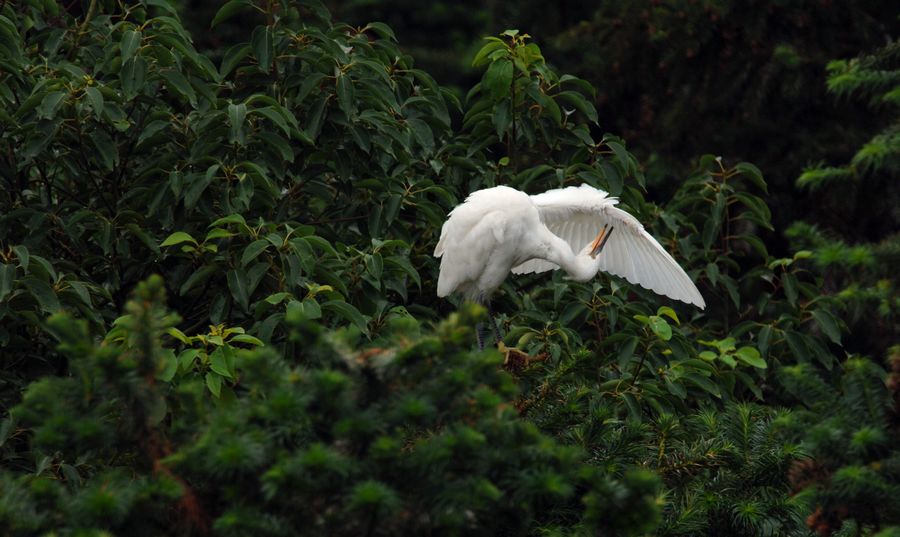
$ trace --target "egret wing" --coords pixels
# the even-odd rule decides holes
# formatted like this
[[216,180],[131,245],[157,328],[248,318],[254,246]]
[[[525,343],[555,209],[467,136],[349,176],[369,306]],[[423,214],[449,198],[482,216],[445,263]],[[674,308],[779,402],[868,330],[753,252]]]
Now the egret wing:
[[[644,228],[638,220],[628,213],[616,207],[618,200],[610,197],[604,192],[587,185],[552,190],[531,197],[533,203],[539,210],[542,220],[549,230],[567,242],[575,253],[581,252],[597,235],[604,226],[615,229],[600,255],[600,269],[665,296],[704,308],[705,302],[693,282],[680,266]],[[540,259],[532,259],[511,269],[516,274],[547,271],[558,268],[556,264]]]

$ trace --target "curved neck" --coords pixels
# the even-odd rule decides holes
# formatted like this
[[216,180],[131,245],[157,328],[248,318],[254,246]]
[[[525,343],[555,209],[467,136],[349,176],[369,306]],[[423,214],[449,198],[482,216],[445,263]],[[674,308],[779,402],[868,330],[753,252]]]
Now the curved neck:
[[560,266],[572,280],[583,282],[592,279],[599,270],[599,258],[592,258],[586,250],[576,255],[565,241],[552,233],[548,233],[549,236],[545,237],[545,251],[539,256]]

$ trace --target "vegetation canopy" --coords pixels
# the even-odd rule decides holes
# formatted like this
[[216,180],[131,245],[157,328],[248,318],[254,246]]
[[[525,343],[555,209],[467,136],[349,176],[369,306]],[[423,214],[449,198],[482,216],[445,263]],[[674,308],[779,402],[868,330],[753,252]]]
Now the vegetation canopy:
[[[853,153],[826,144],[820,159],[772,189],[796,188],[847,220],[865,212],[867,229],[858,236],[797,210],[773,218],[766,171],[738,158],[688,154],[690,172],[637,158],[623,138],[604,129],[606,95],[622,92],[615,80],[563,73],[541,45],[541,33],[509,29],[483,39],[466,59],[478,78],[462,92],[440,85],[405,52],[387,23],[342,24],[318,1],[231,0],[217,7],[196,47],[176,5],[167,0],[66,2],[31,0],[0,3],[0,526],[2,535],[893,535],[900,533],[900,394],[896,224],[878,225],[894,213],[900,146],[896,128],[900,68],[897,41],[824,64],[816,87],[894,123],[877,122]],[[480,306],[436,297],[438,261],[431,256],[447,213],[471,191],[503,184],[531,193],[582,183],[609,192],[657,238],[696,283],[708,306],[702,311],[607,275],[579,284],[555,272],[509,277],[494,297],[505,337],[498,350],[477,351],[474,326],[487,318]],[[690,116],[689,104],[676,100],[674,118]],[[663,31],[682,23],[661,17]]]

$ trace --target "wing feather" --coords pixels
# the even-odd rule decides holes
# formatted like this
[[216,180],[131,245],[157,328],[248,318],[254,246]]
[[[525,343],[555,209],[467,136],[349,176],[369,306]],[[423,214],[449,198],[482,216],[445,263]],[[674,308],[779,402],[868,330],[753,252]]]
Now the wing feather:
[[[581,252],[605,225],[615,226],[615,230],[600,255],[600,269],[623,278],[660,294],[704,308],[705,302],[693,282],[680,266],[644,228],[636,218],[615,206],[619,200],[608,197],[607,193],[586,185],[547,191],[530,197],[538,209],[542,220],[549,229],[568,243],[574,252]],[[511,269],[516,274],[548,271],[559,267],[555,264],[539,259],[532,259]]]

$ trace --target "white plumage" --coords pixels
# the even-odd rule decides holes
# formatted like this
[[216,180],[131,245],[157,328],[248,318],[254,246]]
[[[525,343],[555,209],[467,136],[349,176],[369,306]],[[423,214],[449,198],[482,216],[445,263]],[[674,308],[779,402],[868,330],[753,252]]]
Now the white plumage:
[[[704,308],[705,302],[689,276],[633,216],[615,206],[619,201],[588,185],[549,190],[534,196],[503,186],[476,191],[449,213],[434,253],[441,261],[437,293],[442,297],[459,291],[471,299],[485,300],[505,279],[510,271],[519,274],[562,268],[576,281],[587,281],[602,270],[663,295]],[[612,230],[599,254],[600,233],[603,229]]]

